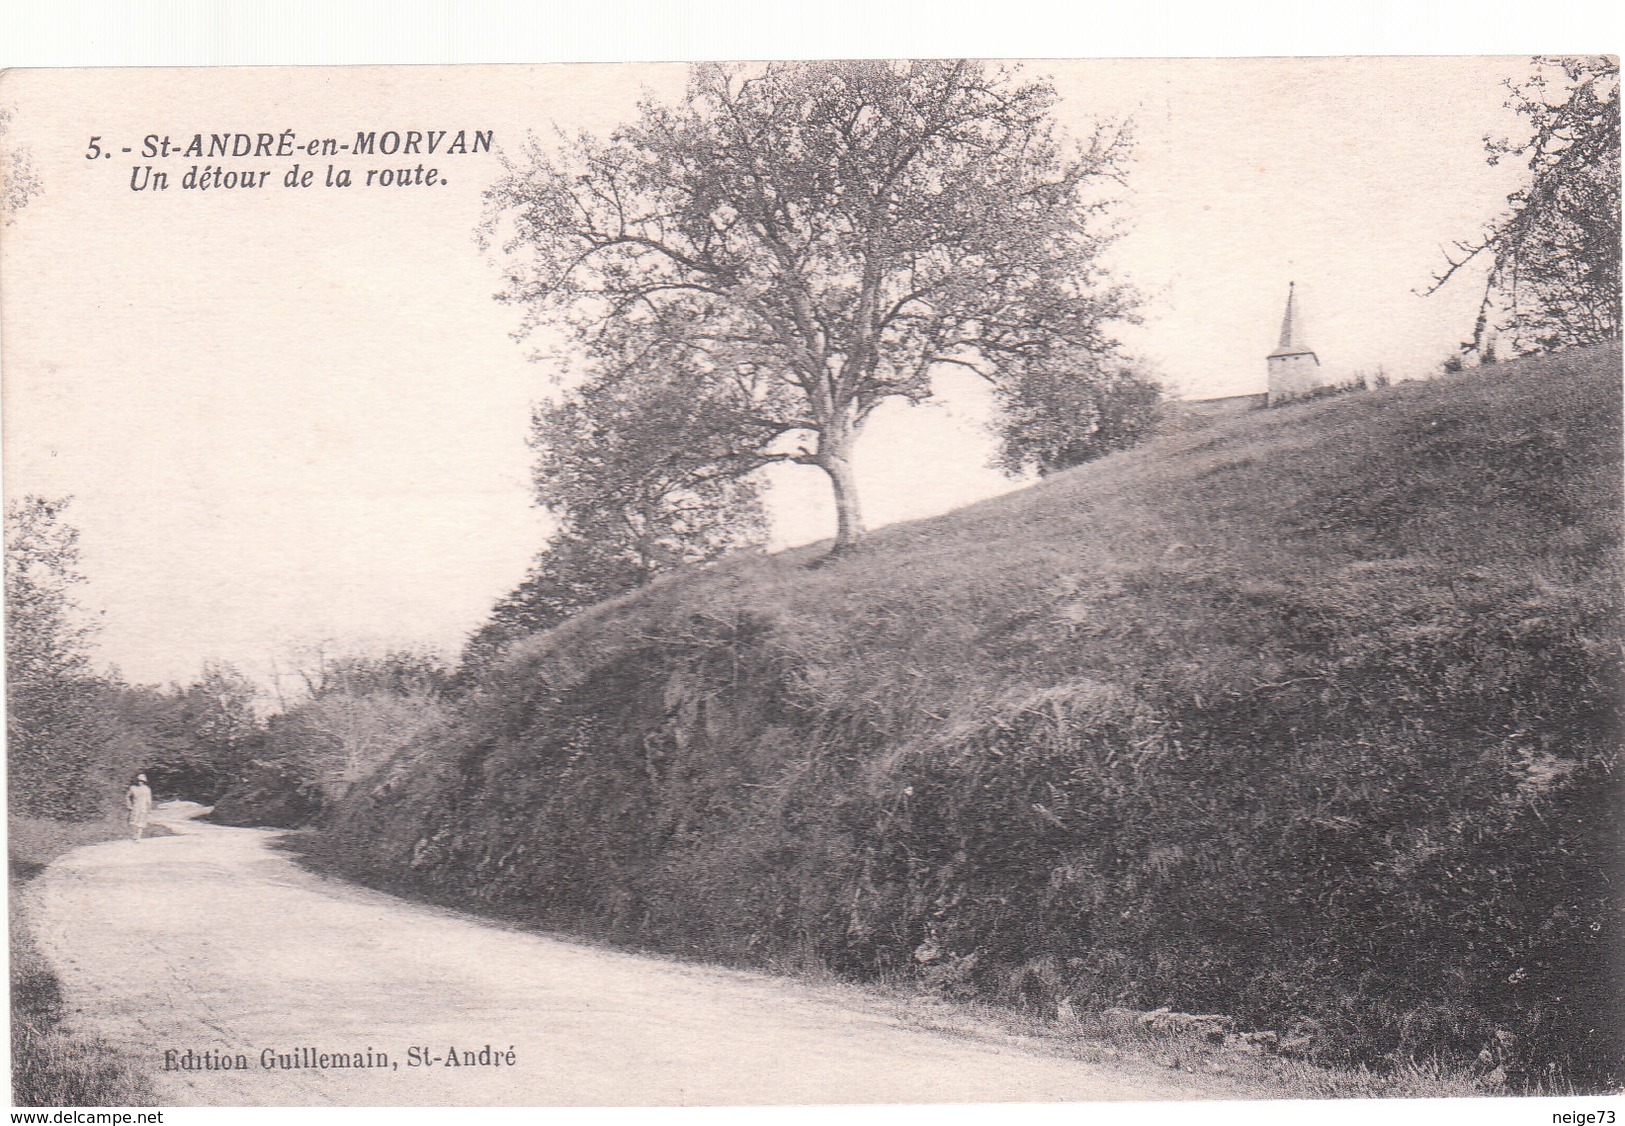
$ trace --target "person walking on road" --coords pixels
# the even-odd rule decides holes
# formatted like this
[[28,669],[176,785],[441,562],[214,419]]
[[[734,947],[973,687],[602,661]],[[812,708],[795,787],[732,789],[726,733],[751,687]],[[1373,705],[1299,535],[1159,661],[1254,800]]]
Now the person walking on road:
[[141,840],[149,818],[152,802],[152,793],[147,784],[146,774],[137,774],[136,780],[129,788],[126,795],[126,800],[132,836],[135,841]]

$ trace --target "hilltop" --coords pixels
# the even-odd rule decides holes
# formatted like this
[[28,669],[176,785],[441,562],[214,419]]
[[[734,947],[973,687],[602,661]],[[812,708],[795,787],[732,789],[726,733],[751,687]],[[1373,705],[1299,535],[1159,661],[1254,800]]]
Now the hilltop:
[[1170,1005],[1286,1032],[1315,1060],[1377,1064],[1429,1056],[1500,1071],[1513,1084],[1565,1078],[1590,1090],[1620,1080],[1617,875],[1621,353],[1616,346],[1534,358],[1421,383],[1218,419],[945,516],[881,530],[854,556],[826,562],[822,547],[740,558],[665,579],[518,644],[445,725],[355,790],[324,830],[324,848],[357,875],[553,927],[721,960],[923,980],[943,993],[1018,1002],[1045,1013]]

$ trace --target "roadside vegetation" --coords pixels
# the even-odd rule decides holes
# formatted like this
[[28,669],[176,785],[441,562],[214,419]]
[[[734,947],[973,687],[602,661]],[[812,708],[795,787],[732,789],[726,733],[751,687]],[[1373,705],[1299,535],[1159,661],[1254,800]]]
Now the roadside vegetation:
[[[50,861],[75,847],[126,837],[123,793],[138,771],[149,772],[160,796],[207,797],[241,766],[257,733],[257,722],[247,709],[247,685],[229,669],[211,668],[194,685],[168,690],[129,685],[92,667],[88,648],[93,629],[73,597],[80,575],[77,531],[67,516],[72,499],[28,496],[7,503],[5,516],[8,844],[12,1100],[20,1106],[121,1106],[153,1104],[152,1090],[112,1044],[63,1031],[61,983],[35,942],[28,916],[29,884]],[[149,835],[164,835],[160,826],[149,826]]]
[[310,654],[297,675],[301,689],[263,722],[254,720],[253,753],[219,786],[210,819],[226,825],[293,828],[313,823],[355,784],[415,739],[442,721],[450,675],[437,658],[424,653],[402,650],[373,654],[333,654],[318,650]]
[[515,645],[471,687],[456,715],[349,793],[323,837],[330,858],[360,876],[545,925],[725,962],[815,966],[862,979],[912,978],[947,995],[995,1001],[1045,1015],[1159,1008],[1226,1015],[1240,1029],[1273,1031],[1306,1061],[1392,1073],[1438,1066],[1481,1078],[1486,1090],[1607,1089],[1621,1079],[1617,912],[1618,837],[1619,349],[1584,349],[1227,420],[1055,475],[1020,493],[875,534],[860,552],[830,563],[822,546],[672,575]]
[[[8,823],[12,1104],[18,1106],[148,1106],[157,1104],[149,1083],[114,1047],[94,1038],[69,1034],[62,1030],[62,997],[57,976],[34,942],[27,914],[28,885],[51,860],[75,847],[126,837],[127,825],[116,819],[82,822],[65,822],[13,816]],[[149,836],[166,834],[160,826],[149,826]]]
[[[1210,1079],[1214,1090],[1239,1089],[1249,1096],[1294,1099],[1398,1098],[1463,1098],[1505,1093],[1504,1086],[1469,1068],[1433,1059],[1413,1060],[1382,1068],[1330,1066],[1256,1047],[1239,1048],[1198,1032],[1150,1027],[1139,1020],[1112,1019],[1117,1014],[1083,1013],[1072,1019],[1049,1019],[994,1003],[969,1001],[945,1002],[936,995],[900,983],[883,992],[893,998],[894,1011],[905,1025],[925,1031],[1011,1043],[1023,1048],[1108,1067],[1151,1065]],[[1572,1090],[1551,1087],[1539,1093],[1550,1095],[1574,1094]]]

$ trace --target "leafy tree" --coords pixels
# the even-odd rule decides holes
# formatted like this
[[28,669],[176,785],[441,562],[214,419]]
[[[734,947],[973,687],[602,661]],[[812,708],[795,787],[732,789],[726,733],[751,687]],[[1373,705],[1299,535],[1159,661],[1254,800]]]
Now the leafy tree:
[[11,801],[22,813],[85,818],[101,812],[132,766],[131,745],[112,719],[109,704],[110,685],[92,672],[88,652],[91,632],[73,598],[72,589],[80,583],[78,531],[62,517],[70,500],[28,496],[7,504],[5,568],[8,767]]
[[1487,255],[1490,263],[1472,346],[1482,350],[1485,339],[1502,321],[1509,329],[1514,351],[1551,350],[1619,338],[1621,303],[1620,103],[1618,61],[1604,57],[1566,58],[1536,57],[1536,73],[1522,84],[1511,84],[1508,105],[1524,117],[1531,130],[1527,140],[1486,142],[1491,165],[1506,159],[1527,160],[1530,181],[1508,197],[1509,211],[1472,241],[1455,243],[1456,251],[1427,292],[1434,292],[1470,262]]
[[79,571],[78,530],[61,518],[72,498],[54,499],[30,496],[6,505],[5,585],[8,635],[7,644],[7,675],[13,686],[88,675],[89,663],[86,648],[91,633],[72,598],[71,589],[84,581]]
[[284,762],[295,767],[295,775],[305,784],[319,788],[327,804],[342,798],[348,789],[437,722],[443,714],[437,697],[426,693],[403,695],[390,691],[352,692],[334,691],[312,699],[284,717],[275,730],[280,744],[288,753],[281,756]]
[[432,696],[444,691],[450,677],[440,658],[430,652],[412,649],[394,649],[375,654],[361,653],[330,654],[323,644],[310,650],[304,666],[297,672],[309,698],[315,699],[334,694],[353,694],[390,693],[403,696]]
[[871,413],[886,399],[926,400],[939,365],[964,365],[999,386],[1076,351],[1099,356],[1111,351],[1110,323],[1130,314],[1130,295],[1104,278],[1099,256],[1110,238],[1098,185],[1118,177],[1128,140],[1118,127],[1098,125],[1086,145],[1065,144],[1050,118],[1057,97],[1051,84],[967,61],[787,63],[756,67],[696,66],[681,104],[642,103],[638,117],[605,140],[584,135],[551,154],[535,142],[488,192],[487,238],[500,241],[512,267],[503,298],[527,306],[526,328],[566,325],[594,389],[640,381],[692,388],[705,445],[691,447],[720,474],[740,475],[774,460],[818,466],[835,492],[838,552],[853,545],[864,531],[852,467],[854,442]]
[[303,666],[294,673],[305,689],[302,696],[266,720],[265,733],[215,806],[214,818],[224,824],[293,827],[309,825],[345,796],[352,786],[443,721],[449,711],[444,697],[450,686],[450,674],[438,658],[420,651],[398,650],[375,654],[332,654],[322,645],[303,654]]
[[461,673],[465,678],[490,664],[514,639],[554,626],[581,609],[633,589],[676,567],[713,559],[733,550],[766,542],[767,524],[757,481],[749,474],[765,462],[754,447],[760,432],[734,418],[729,389],[719,389],[676,360],[647,370],[630,366],[608,368],[555,403],[533,413],[531,443],[537,454],[533,472],[534,498],[558,521],[555,536],[537,557],[523,583],[500,601],[465,649]]
[[[1068,363],[1030,365],[1015,379],[997,388],[1004,414],[998,465],[1012,475],[1030,472],[1046,475],[1140,443],[1152,433],[1160,417],[1161,388],[1154,382],[1113,358],[1078,354]],[[1088,375],[1079,379],[1080,369]]]
[[164,688],[148,685],[118,685],[111,694],[111,706],[122,728],[129,732],[134,743],[137,768],[148,775],[156,796],[161,800],[176,797],[210,803],[225,780],[207,749],[198,743],[188,720],[186,691],[174,686]]
[[564,538],[594,542],[605,553],[623,558],[640,583],[676,565],[706,560],[765,538],[765,519],[756,484],[746,476],[764,462],[753,446],[756,435],[741,430],[733,414],[732,387],[721,390],[676,361],[648,372],[620,367],[603,372],[556,405],[535,411],[530,442],[537,453],[533,476],[535,499],[558,519]]
[[158,728],[149,775],[156,792],[212,803],[253,758],[263,752],[265,733],[257,703],[260,693],[256,685],[228,663],[206,662],[198,679],[173,694],[166,721]]

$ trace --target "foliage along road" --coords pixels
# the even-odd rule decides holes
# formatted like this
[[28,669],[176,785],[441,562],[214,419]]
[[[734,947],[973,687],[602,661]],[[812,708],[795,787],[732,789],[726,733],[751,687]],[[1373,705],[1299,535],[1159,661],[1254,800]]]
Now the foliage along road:
[[[155,812],[177,836],[87,846],[56,860],[33,886],[31,917],[64,985],[67,1030],[108,1039],[151,1076],[165,1105],[645,1105],[1041,1101],[1244,1097],[1251,1092],[1145,1065],[1103,1067],[1043,1054],[995,1034],[950,1037],[906,1026],[895,1005],[853,986],[827,986],[609,951],[508,929],[316,876],[268,846],[275,833],[190,821],[201,809],[178,802]],[[310,1067],[343,1053],[380,1067]],[[464,1066],[452,1066],[451,1051],[474,1054]]]

